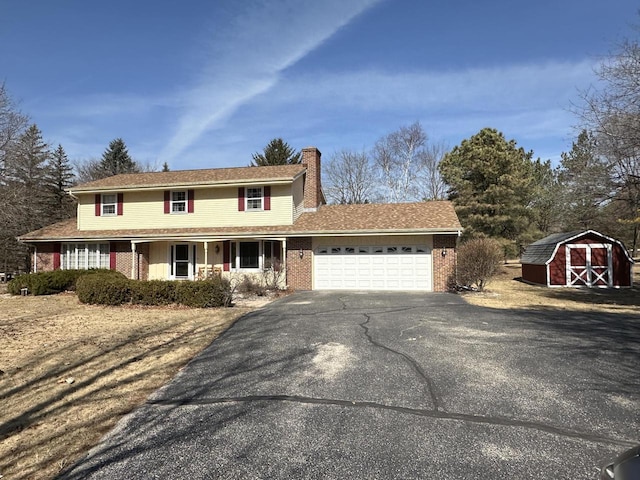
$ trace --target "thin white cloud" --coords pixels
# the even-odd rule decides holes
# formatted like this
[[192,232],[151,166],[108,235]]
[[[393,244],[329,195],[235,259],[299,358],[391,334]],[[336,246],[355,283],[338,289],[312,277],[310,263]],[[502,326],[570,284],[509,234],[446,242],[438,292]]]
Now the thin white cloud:
[[278,83],[281,72],[301,59],[318,47],[357,16],[373,6],[381,0],[328,0],[320,2],[316,0],[281,0],[283,1],[235,2],[243,11],[234,12],[234,17],[224,25],[216,24],[211,43],[203,53],[207,57],[200,77],[194,86],[185,93],[186,104],[177,121],[177,128],[160,156],[162,160],[171,160],[199,139],[204,133],[217,125],[250,99],[269,90]]
[[[288,76],[266,95],[261,95],[252,102],[252,116],[243,119],[246,127],[272,119],[269,123],[272,130],[296,134],[295,125],[302,124],[307,133],[318,139],[322,133],[331,135],[327,148],[361,148],[374,142],[381,135],[397,129],[400,125],[420,120],[431,138],[445,140],[453,145],[486,127],[497,128],[527,149],[543,145],[555,145],[546,149],[545,155],[560,144],[563,149],[576,120],[569,110],[571,102],[576,100],[578,92],[594,82],[593,61],[584,60],[573,62],[552,61],[461,70],[435,71],[390,72],[378,70],[327,73],[310,76]],[[347,126],[345,135],[337,134],[337,122]],[[291,113],[295,108],[297,121]]]
[[279,89],[263,100],[272,103],[296,103],[304,101],[310,106],[321,105],[325,108],[337,107],[373,111],[408,109],[412,111],[420,109],[437,110],[446,108],[447,112],[508,110],[519,111],[528,108],[539,108],[550,105],[555,108],[562,102],[565,106],[568,98],[576,98],[577,88],[584,88],[594,81],[593,62],[584,61],[574,63],[550,62],[538,64],[513,65],[444,72],[402,72],[364,71],[328,74],[294,78],[282,83]]

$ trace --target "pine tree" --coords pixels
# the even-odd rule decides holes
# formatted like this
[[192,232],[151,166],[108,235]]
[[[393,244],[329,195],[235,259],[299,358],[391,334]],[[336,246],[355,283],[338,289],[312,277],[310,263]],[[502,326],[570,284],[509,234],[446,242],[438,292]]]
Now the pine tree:
[[598,155],[596,141],[593,135],[584,129],[573,144],[570,152],[561,154],[561,160],[558,175],[560,185],[562,189],[563,221],[565,230],[597,228],[601,225],[602,207],[608,198],[613,188],[610,181],[607,161]]
[[75,203],[71,197],[67,194],[66,189],[73,185],[75,178],[72,167],[62,146],[58,146],[49,159],[47,171],[47,186],[50,192],[49,215],[51,221],[58,221],[64,219],[73,217],[75,214]]
[[449,186],[449,199],[453,201],[467,237],[480,236],[487,236],[511,242],[513,248],[526,234],[535,215],[530,206],[535,192],[535,181],[533,165],[531,159],[533,153],[518,147],[514,140],[507,141],[502,133],[494,129],[486,128],[469,139],[464,140],[444,157],[439,167],[444,180]]
[[249,166],[261,166],[278,165],[297,164],[301,163],[301,152],[297,152],[280,138],[275,138],[264,148],[263,153],[256,153],[252,155],[253,159]]
[[28,271],[30,264],[28,249],[23,245],[16,242],[15,237],[30,231],[40,228],[49,223],[48,211],[47,207],[49,195],[46,188],[47,163],[50,157],[50,152],[47,144],[43,141],[41,132],[35,124],[29,127],[18,139],[6,162],[5,180],[7,197],[4,210],[10,214],[1,221],[4,227],[3,232],[4,254],[13,257],[13,262],[17,262],[19,268],[23,268]]
[[105,177],[126,173],[137,173],[141,171],[137,163],[133,161],[129,154],[126,146],[124,142],[121,138],[117,138],[110,142],[109,146],[103,154],[100,163],[100,169]]
[[167,162],[164,162],[162,168],[162,172],[169,172],[170,170],[169,166]]

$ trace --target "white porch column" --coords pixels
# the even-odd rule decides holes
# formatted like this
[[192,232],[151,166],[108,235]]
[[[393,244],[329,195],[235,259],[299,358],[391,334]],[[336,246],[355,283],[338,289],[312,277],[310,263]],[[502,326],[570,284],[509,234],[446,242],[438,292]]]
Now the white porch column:
[[136,268],[137,260],[136,245],[132,240],[131,245],[132,258],[131,275],[131,279],[136,279]]
[[37,273],[37,246],[34,246],[33,263],[33,272],[36,273]]
[[281,268],[283,268],[285,272],[285,277],[286,275],[286,266],[287,268],[286,262],[287,264],[286,257],[286,250],[287,242],[286,238],[283,238],[281,243],[282,247],[281,258]]
[[204,277],[206,280],[207,276],[208,268],[209,264],[208,259],[208,241],[204,241]]

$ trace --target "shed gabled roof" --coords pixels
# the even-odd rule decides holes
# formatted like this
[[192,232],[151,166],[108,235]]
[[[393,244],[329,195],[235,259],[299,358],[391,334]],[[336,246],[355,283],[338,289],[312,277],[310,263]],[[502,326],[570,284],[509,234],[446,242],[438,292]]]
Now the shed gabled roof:
[[185,186],[202,186],[236,184],[263,182],[291,182],[299,175],[306,171],[306,166],[301,164],[289,165],[257,167],[244,167],[186,170],[163,172],[151,172],[131,174],[120,174],[75,186],[68,189],[72,193],[85,193],[99,191],[154,188]]
[[579,230],[581,231],[564,232],[552,234],[529,245],[526,249],[521,258],[521,264],[545,265],[549,263],[555,254],[559,244],[563,243],[588,234],[592,234],[600,237],[610,242],[619,244],[625,252],[630,261],[633,262],[626,249],[623,244],[619,241],[602,234],[594,230]]

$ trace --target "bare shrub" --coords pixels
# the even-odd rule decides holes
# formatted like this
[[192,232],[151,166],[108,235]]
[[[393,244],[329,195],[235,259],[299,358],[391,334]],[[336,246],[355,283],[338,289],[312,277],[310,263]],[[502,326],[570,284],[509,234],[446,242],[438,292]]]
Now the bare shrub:
[[488,282],[497,272],[500,264],[504,257],[504,251],[503,247],[497,240],[489,238],[475,238],[468,241],[459,246],[457,257],[457,273],[458,283],[465,286],[475,286],[478,291],[483,291]]
[[277,291],[282,289],[285,284],[286,278],[286,270],[284,266],[278,259],[273,261],[273,264],[263,270],[262,275],[262,283],[268,291]]
[[237,291],[242,294],[251,294],[262,295],[264,288],[250,275],[244,274],[237,284]]

